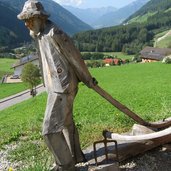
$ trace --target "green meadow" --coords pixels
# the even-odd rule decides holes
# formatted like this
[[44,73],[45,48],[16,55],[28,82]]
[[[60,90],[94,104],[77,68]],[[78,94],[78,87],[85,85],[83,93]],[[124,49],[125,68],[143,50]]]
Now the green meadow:
[[162,40],[160,40],[160,41],[156,43],[156,47],[163,48],[170,48],[171,46],[171,35],[168,36]]
[[0,99],[2,99],[9,96],[16,94],[29,88],[23,83],[13,83],[7,84],[9,83],[2,83],[4,84],[0,84],[0,91],[1,89],[0,94]]
[[[0,84],[0,99],[16,94],[27,89],[29,88],[24,84],[22,83],[13,83],[7,84],[3,83],[5,84]],[[14,71],[15,70],[11,69],[12,65],[17,62],[17,59],[0,58],[0,81],[4,75],[9,74],[7,75],[12,75]]]
[[[157,63],[135,64],[131,64],[118,66],[90,69],[90,71],[94,77],[98,80],[100,86],[115,98],[124,104],[144,119],[150,121],[155,121],[170,117],[171,113],[171,65],[158,62]],[[41,128],[46,102],[47,94],[43,92],[43,94],[13,106],[0,112],[0,135],[4,135],[0,139],[0,146],[2,149],[5,144],[15,143],[19,143],[18,147],[10,153],[9,160],[14,161],[21,161],[26,165],[30,165],[28,170],[40,170],[47,167],[52,163],[51,156],[43,142],[41,134]],[[102,138],[102,131],[105,129],[121,133],[129,130],[135,122],[131,119],[119,111],[91,89],[87,88],[82,82],[79,86],[79,91],[76,97],[74,105],[74,120],[79,130],[82,149],[85,148],[94,142]],[[45,163],[43,165],[39,163]]]
[[11,69],[12,65],[13,64],[18,60],[14,59],[10,59],[4,58],[0,58],[0,81],[2,77],[2,76],[6,74],[12,74],[13,73],[13,69]]
[[114,56],[118,58],[125,59],[133,60],[131,59],[136,55],[128,55],[121,52],[104,52],[104,54],[111,56],[113,56],[114,58]]
[[168,35],[163,39],[159,41],[156,40],[159,39],[161,37],[162,37],[170,31],[171,30],[167,30],[165,31],[164,31],[160,33],[155,35],[154,40],[154,47],[163,48],[170,48],[171,44],[171,39],[170,41],[171,35]]
[[156,12],[149,12],[144,15],[140,16],[138,16],[136,17],[131,19],[129,22],[130,23],[134,23],[135,22],[140,23],[147,22],[148,17],[152,16],[156,14]]

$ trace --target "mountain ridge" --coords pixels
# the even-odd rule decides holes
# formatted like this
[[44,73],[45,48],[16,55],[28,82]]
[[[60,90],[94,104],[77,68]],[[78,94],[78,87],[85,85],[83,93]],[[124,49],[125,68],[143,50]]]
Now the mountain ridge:
[[[0,29],[1,33],[0,34],[0,45],[3,46],[8,46],[12,45],[14,46],[18,46],[18,44],[22,42],[32,40],[29,38],[29,34],[27,29],[24,25],[24,22],[21,21],[17,19],[17,15],[20,13],[25,2],[25,0],[17,0],[13,1],[9,0],[1,0],[0,2],[1,6],[0,13],[2,22],[0,24],[1,28]],[[89,25],[83,22],[68,11],[58,4],[52,0],[38,0],[43,4],[45,8],[51,15],[50,19],[63,30],[70,35],[72,35],[78,32],[84,31],[93,29]]]
[[99,19],[97,18],[99,18],[105,14],[109,12],[117,10],[117,8],[109,6],[110,7],[94,8],[89,8],[83,9],[77,8],[70,6],[64,5],[64,9],[65,8],[76,16],[83,21],[87,23],[92,26],[94,26],[91,24],[95,23],[93,22]]
[[152,13],[162,11],[168,10],[166,9],[171,8],[171,0],[150,0],[149,2],[145,4],[142,8],[137,11],[125,20],[125,22],[130,22],[128,21],[139,16],[142,16],[148,13]]
[[[94,28],[96,29],[105,27],[109,27],[121,24],[125,19],[131,15],[149,1],[150,0],[137,0],[133,2],[119,9],[118,9],[114,7],[98,8],[90,8],[84,9],[76,8],[69,6],[64,6],[65,8],[78,17],[82,20],[90,25]],[[96,13],[97,10],[97,15]]]
[[150,0],[137,0],[133,2],[115,11],[116,12],[111,12],[102,16],[99,20],[94,23],[94,25],[100,25],[101,21],[103,21],[103,25],[99,26],[101,27],[97,27],[95,28],[109,27],[117,25],[122,24],[123,21],[139,9],[146,3]]

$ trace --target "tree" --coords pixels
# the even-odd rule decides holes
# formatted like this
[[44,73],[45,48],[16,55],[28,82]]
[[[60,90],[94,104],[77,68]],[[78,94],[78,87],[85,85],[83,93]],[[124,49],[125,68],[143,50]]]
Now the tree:
[[22,71],[22,73],[21,80],[27,84],[29,86],[30,90],[30,94],[33,96],[37,95],[36,94],[36,87],[39,83],[40,84],[41,81],[40,76],[40,71],[38,67],[31,63],[27,63],[24,67]]

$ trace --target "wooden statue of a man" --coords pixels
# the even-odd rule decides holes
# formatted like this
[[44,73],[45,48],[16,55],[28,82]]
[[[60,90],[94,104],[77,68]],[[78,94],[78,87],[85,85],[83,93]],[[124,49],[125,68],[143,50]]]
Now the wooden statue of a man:
[[30,34],[38,43],[40,54],[41,64],[43,72],[44,83],[48,93],[48,97],[44,120],[43,127],[43,134],[46,143],[48,147],[54,156],[56,164],[55,170],[66,171],[75,171],[75,164],[81,162],[86,161],[80,147],[79,136],[73,120],[72,111],[73,113],[73,102],[78,90],[78,84],[81,80],[85,84],[90,88],[96,85],[96,83],[90,74],[84,62],[81,58],[81,54],[74,45],[71,39],[52,22],[48,19],[49,15],[44,9],[41,3],[36,0],[29,0],[26,1],[22,11],[17,17],[21,20],[24,20],[26,27],[30,30]]

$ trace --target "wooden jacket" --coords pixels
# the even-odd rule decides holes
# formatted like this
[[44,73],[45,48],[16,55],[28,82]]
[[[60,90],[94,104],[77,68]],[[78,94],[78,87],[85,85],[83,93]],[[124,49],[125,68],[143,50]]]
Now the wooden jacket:
[[83,60],[79,51],[74,45],[74,44],[70,38],[70,37],[53,24],[52,22],[48,20],[48,22],[44,32],[38,34],[38,43],[40,52],[41,62],[43,73],[44,83],[46,88],[48,92],[64,93],[68,93],[73,91],[77,89],[78,83],[80,80],[84,83],[89,87],[91,87],[92,78]]

